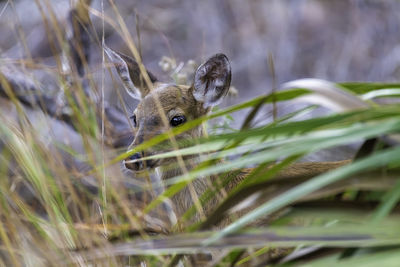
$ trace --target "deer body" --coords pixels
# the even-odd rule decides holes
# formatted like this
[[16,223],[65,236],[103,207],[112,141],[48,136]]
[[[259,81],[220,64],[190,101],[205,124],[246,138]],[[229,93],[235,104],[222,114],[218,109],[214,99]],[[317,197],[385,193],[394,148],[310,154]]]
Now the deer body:
[[[131,58],[116,52],[106,47],[106,52],[115,66],[127,91],[140,101],[132,117],[135,128],[135,138],[129,149],[134,147],[174,127],[207,114],[213,106],[219,103],[227,93],[230,87],[231,75],[230,65],[226,55],[218,54],[210,58],[196,70],[193,86],[186,86],[161,83],[148,71],[147,75],[151,84],[146,83],[145,75],[140,72],[138,64]],[[163,181],[181,175],[185,171],[189,171],[198,165],[199,156],[189,156],[183,157],[184,166],[177,166],[173,168],[166,167],[176,159],[166,159],[141,161],[142,158],[166,151],[155,148],[151,148],[146,151],[132,155],[129,159],[125,159],[125,167],[133,171],[140,171],[146,168],[156,168]],[[282,177],[301,176],[314,176],[348,163],[348,161],[340,162],[316,163],[303,163],[295,164],[283,171],[278,176]],[[178,217],[194,205],[193,195],[190,191],[190,187],[186,187],[173,196],[172,200]],[[216,177],[211,177],[207,178],[195,179],[192,183],[196,195],[201,196],[210,186],[210,180],[214,181]],[[176,136],[177,141],[196,138],[203,136],[203,127],[198,126]],[[250,170],[246,168],[232,179],[225,189],[229,191],[233,188],[247,176]],[[206,215],[210,213],[218,202],[216,197],[203,208]]]

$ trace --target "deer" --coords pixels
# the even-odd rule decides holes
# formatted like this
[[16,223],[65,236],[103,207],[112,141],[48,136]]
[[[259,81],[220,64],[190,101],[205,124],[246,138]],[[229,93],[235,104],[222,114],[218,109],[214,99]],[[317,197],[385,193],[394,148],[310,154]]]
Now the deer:
[[[140,101],[132,116],[134,128],[134,140],[128,148],[128,151],[148,140],[173,128],[210,113],[212,107],[219,104],[227,94],[230,87],[231,77],[231,67],[227,56],[220,53],[211,57],[198,67],[194,75],[194,80],[191,86],[160,82],[149,70],[141,71],[138,63],[131,57],[105,47],[105,51],[116,69],[127,92],[134,98]],[[125,159],[122,164],[134,173],[138,173],[146,169],[156,170],[162,181],[181,175],[185,171],[190,171],[200,163],[200,155],[182,156],[184,166],[177,166],[171,169],[169,165],[176,160],[170,158],[154,160],[141,160],[147,157],[166,151],[159,151],[153,147],[144,151],[137,152]],[[306,162],[293,164],[279,173],[275,178],[307,175],[311,177],[321,174],[349,163],[349,160],[331,162]],[[174,195],[171,200],[178,218],[196,203],[189,185]],[[200,125],[176,136],[176,141],[203,137],[205,135],[204,128]],[[207,179],[195,179],[192,183],[195,195],[200,196],[210,187]],[[246,178],[252,169],[243,169],[224,189],[229,191]],[[214,209],[218,202],[215,198],[203,207],[205,217]],[[208,177],[213,181],[219,177]],[[201,220],[198,215],[195,220]]]

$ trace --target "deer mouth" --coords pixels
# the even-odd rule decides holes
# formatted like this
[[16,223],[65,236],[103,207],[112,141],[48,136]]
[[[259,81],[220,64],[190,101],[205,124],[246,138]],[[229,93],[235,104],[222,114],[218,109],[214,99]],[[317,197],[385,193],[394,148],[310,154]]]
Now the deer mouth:
[[159,160],[150,160],[132,159],[127,159],[123,161],[124,166],[128,169],[135,172],[139,172],[145,170],[152,169],[158,166],[158,164]]
[[159,160],[146,160],[145,162],[144,160],[145,168],[149,169],[153,169],[157,167],[159,162]]

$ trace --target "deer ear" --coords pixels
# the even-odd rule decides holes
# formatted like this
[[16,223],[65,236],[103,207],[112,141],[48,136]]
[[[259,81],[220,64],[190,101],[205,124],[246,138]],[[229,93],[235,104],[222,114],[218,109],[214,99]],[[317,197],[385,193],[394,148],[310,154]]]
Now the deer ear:
[[229,90],[231,79],[231,69],[229,61],[227,57],[223,54],[216,54],[201,65],[197,68],[195,75],[193,89],[193,94],[196,100],[203,103],[205,108],[219,104],[222,100]]
[[[112,63],[113,63],[120,77],[127,92],[134,98],[139,100],[149,93],[150,90],[147,85],[140,70],[137,62],[132,58],[121,53],[115,51],[104,45],[104,50]],[[153,74],[146,70],[151,82],[153,83],[157,81],[156,77]]]

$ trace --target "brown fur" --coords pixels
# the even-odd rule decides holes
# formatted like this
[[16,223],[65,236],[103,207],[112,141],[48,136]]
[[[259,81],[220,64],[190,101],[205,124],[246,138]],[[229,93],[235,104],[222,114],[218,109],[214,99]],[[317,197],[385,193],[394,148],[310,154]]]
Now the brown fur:
[[[197,102],[190,93],[190,87],[168,85],[156,83],[152,93],[147,94],[139,104],[135,112],[138,126],[135,139],[130,148],[140,144],[169,129],[169,126],[163,126],[155,103],[157,97],[160,102],[166,117],[169,119],[178,114],[186,115],[189,121],[206,114],[208,110],[204,109],[201,103]],[[340,161],[338,162],[313,162],[297,163],[290,166],[279,173],[274,179],[302,177],[312,177],[344,165],[349,161]],[[187,209],[193,206],[193,201],[187,186],[184,189],[173,196],[172,200],[178,217],[185,213]],[[168,170],[163,169],[163,165],[171,164],[171,160],[165,160],[156,164],[159,166],[162,180],[166,180],[170,178],[178,176],[182,174],[182,170],[178,167],[172,170]],[[227,192],[231,191],[238,183],[245,179],[252,169],[244,169],[224,188]],[[202,137],[203,134],[201,125],[177,136],[176,140]],[[198,196],[201,196],[209,187],[205,178],[193,180],[193,185]],[[207,206],[203,207],[205,214],[208,215],[215,207],[217,203],[217,198],[209,202]],[[186,165],[186,169],[189,171],[195,167],[197,163],[195,158],[190,159],[184,158]],[[160,152],[150,150],[143,152],[143,156],[150,156]],[[160,122],[156,125],[149,120],[155,120]]]
[[[141,100],[134,114],[136,119],[135,138],[129,149],[131,149],[170,129],[169,122],[176,116],[183,116],[189,121],[207,114],[213,105],[217,105],[227,93],[230,87],[231,75],[230,63],[227,57],[222,54],[215,55],[198,67],[192,86],[185,86],[161,83],[148,71],[147,75],[152,83],[152,89],[143,83],[144,80],[137,63],[130,57],[120,54],[106,47],[106,52],[114,63],[126,89],[132,96]],[[127,168],[137,171],[147,167],[152,168],[158,168],[162,181],[182,174],[181,168],[167,169],[167,164],[176,163],[177,159],[166,159],[136,163],[140,158],[157,154],[166,151],[156,146],[135,155],[124,163]],[[348,163],[348,160],[338,162],[321,162],[293,164],[279,173],[275,179],[292,179],[298,177],[312,177]],[[175,206],[175,211],[179,217],[194,204],[189,188],[185,188],[173,196],[172,200]],[[192,182],[196,195],[200,196],[209,188],[210,182],[216,182],[216,178],[211,176],[210,180],[204,179],[196,179]],[[176,136],[177,141],[182,140],[195,139],[204,135],[202,126],[198,126]],[[232,179],[225,189],[229,192],[248,175],[251,169],[244,169]],[[187,156],[183,157],[185,170],[190,171],[198,164],[199,158],[195,156]],[[218,202],[216,197],[204,207],[205,215],[209,215]]]

